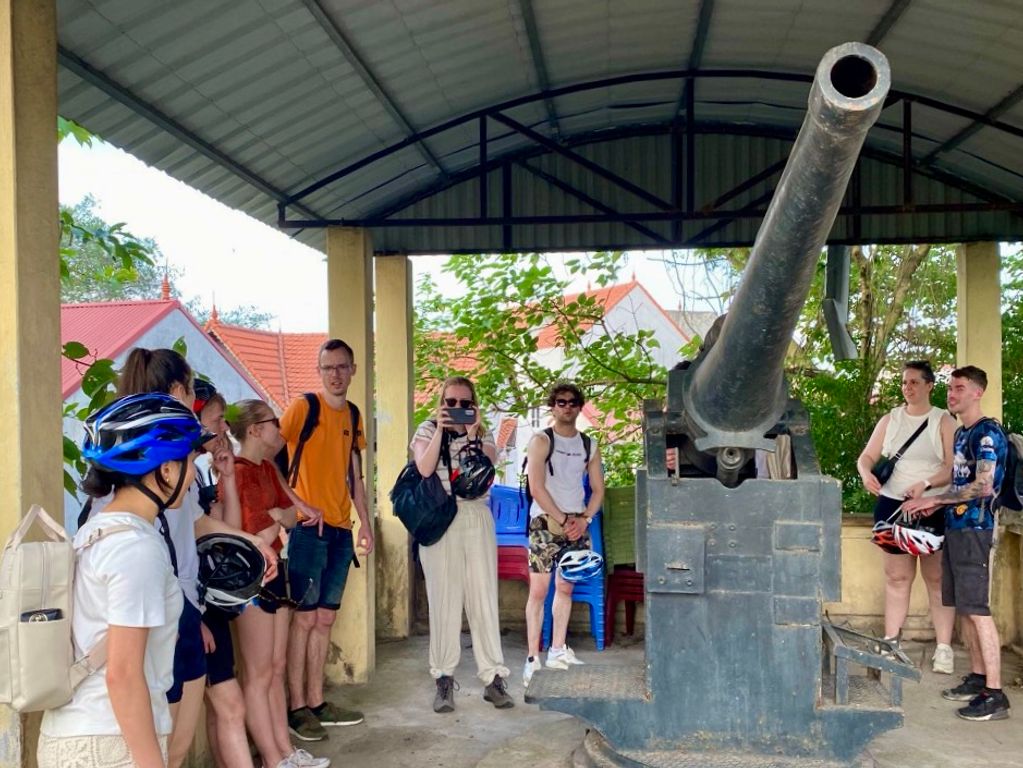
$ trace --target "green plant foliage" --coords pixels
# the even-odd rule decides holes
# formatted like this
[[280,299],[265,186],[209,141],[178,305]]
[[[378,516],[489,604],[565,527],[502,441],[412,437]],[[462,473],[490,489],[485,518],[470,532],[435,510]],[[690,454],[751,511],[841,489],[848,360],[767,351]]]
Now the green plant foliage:
[[[476,385],[481,402],[524,417],[545,402],[550,386],[559,379],[574,379],[605,419],[596,431],[601,444],[621,467],[612,477],[617,483],[639,463],[642,399],[663,396],[666,372],[651,355],[658,343],[649,329],[627,333],[607,327],[602,306],[585,293],[565,299],[570,280],[585,274],[596,288],[615,284],[625,260],[620,252],[602,252],[566,260],[567,278],[558,277],[547,258],[539,255],[452,256],[444,268],[458,284],[460,298],[446,299],[428,277],[418,282],[416,295],[415,342],[417,390],[432,395],[415,410],[417,423],[434,415],[441,382],[450,374],[468,375]],[[541,332],[555,344],[538,350],[537,337]]]

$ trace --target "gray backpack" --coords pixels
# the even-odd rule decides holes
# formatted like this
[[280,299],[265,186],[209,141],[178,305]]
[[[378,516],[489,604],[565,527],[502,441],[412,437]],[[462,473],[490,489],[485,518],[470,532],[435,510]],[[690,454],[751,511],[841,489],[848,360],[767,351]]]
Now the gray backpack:
[[[19,712],[30,712],[56,708],[70,702],[76,686],[106,663],[106,639],[102,639],[81,659],[75,659],[71,625],[76,554],[108,535],[133,529],[131,525],[119,524],[96,529],[88,539],[76,548],[65,530],[38,505],[33,505],[6,543],[0,557],[0,702]],[[41,541],[25,541],[27,534],[37,521],[46,538]]]

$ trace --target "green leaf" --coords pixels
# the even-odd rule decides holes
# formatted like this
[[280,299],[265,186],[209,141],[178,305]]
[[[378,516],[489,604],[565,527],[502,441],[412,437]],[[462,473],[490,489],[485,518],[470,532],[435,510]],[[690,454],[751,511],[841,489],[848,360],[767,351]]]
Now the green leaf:
[[65,463],[73,464],[81,458],[81,452],[78,445],[64,434],[63,439],[63,458]]
[[82,385],[83,392],[91,398],[113,384],[116,379],[116,373],[113,368],[113,361],[108,359],[99,359],[90,365],[83,376]]
[[64,489],[77,500],[78,496],[78,487],[74,477],[67,469],[63,469],[63,481]]
[[241,407],[236,403],[228,403],[225,409],[224,418],[229,424],[238,420],[241,415]]
[[177,339],[172,345],[172,349],[183,357],[187,357],[187,344],[183,336]]
[[89,354],[88,348],[82,343],[76,341],[66,342],[63,346],[62,355],[66,358],[72,360],[79,360]]

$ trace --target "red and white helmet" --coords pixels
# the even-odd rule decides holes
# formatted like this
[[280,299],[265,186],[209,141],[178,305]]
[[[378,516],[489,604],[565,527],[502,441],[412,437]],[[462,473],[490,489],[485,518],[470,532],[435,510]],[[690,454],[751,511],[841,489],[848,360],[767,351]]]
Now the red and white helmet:
[[892,531],[896,545],[904,552],[919,556],[932,554],[943,548],[944,536],[940,535],[925,527],[916,527],[913,523],[901,521],[894,525]]

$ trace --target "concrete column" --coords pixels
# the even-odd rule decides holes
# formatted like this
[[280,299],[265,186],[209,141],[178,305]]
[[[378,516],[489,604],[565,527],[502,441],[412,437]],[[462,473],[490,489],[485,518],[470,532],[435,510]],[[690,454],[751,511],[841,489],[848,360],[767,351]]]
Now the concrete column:
[[408,638],[411,626],[412,569],[410,539],[402,523],[395,517],[387,492],[406,462],[407,450],[413,427],[412,420],[414,381],[412,346],[412,295],[411,264],[406,256],[375,257],[376,299],[377,366],[386,374],[377,378],[377,412],[379,459],[378,463],[380,516],[377,523],[377,636],[383,639]]
[[[4,426],[4,439],[0,441],[0,539],[6,539],[31,503],[41,503],[53,516],[62,517],[62,480],[58,231],[56,123],[56,21],[54,0],[0,0],[0,356],[5,368],[0,380],[0,421]],[[0,766],[18,766],[33,759],[39,717],[21,719],[5,707],[0,707]]]
[[1000,259],[997,242],[982,242],[962,244],[957,251],[957,366],[970,364],[980,367],[987,373],[989,384],[982,402],[984,414],[1002,419],[1002,385],[1000,287]]
[[[372,311],[372,247],[368,231],[354,228],[328,228],[327,240],[329,336],[344,339],[355,351],[357,368],[348,397],[361,408],[368,451],[364,455],[364,469],[371,519],[375,516],[375,434],[373,392],[374,369]],[[375,556],[358,553],[362,567],[350,570],[339,616],[333,628],[326,670],[327,678],[334,683],[365,683],[375,666]],[[356,519],[355,532],[357,537],[358,523]]]

